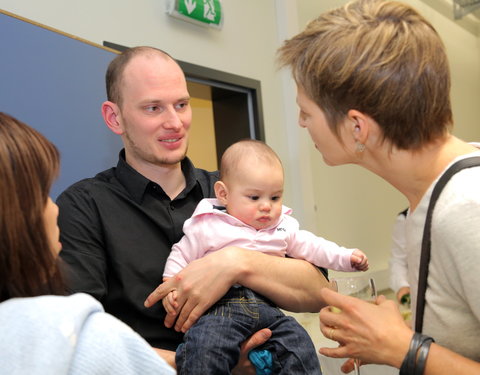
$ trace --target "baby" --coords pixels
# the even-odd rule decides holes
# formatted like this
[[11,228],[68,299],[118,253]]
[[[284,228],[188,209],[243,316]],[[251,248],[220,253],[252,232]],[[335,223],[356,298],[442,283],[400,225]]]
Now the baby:
[[[184,225],[184,237],[173,246],[164,271],[164,278],[172,277],[194,260],[229,246],[235,246],[276,256],[304,259],[318,266],[339,271],[365,271],[369,268],[366,255],[358,249],[347,249],[305,230],[300,230],[298,221],[290,216],[291,210],[282,205],[284,175],[281,161],[272,149],[264,143],[256,140],[244,140],[231,145],[222,156],[219,181],[214,184],[216,199],[202,199],[192,216]],[[228,293],[190,328],[176,354],[178,373],[182,375],[182,369],[188,369],[189,374],[221,373],[228,374],[237,363],[241,344],[247,337],[262,328],[271,328],[273,337],[262,347],[263,351],[255,351],[250,358],[259,371],[261,366],[269,367],[272,373],[299,374],[320,373],[318,359],[312,342],[305,330],[292,318],[284,315],[271,301],[247,288],[235,285]],[[162,302],[168,314],[176,314],[176,291],[172,291]],[[266,354],[259,358],[258,353]]]

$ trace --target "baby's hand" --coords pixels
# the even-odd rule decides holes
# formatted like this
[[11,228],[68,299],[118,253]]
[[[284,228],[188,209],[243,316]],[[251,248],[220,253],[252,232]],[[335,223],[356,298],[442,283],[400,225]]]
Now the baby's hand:
[[368,259],[366,255],[361,250],[355,249],[357,250],[354,250],[351,256],[351,266],[355,269],[359,271],[367,271],[369,267],[368,263]]
[[[162,303],[168,315],[176,316],[177,312],[178,304],[176,301],[177,297],[177,294],[176,290],[173,290],[167,294],[162,300]],[[167,277],[163,277],[164,282],[170,278]]]
[[178,304],[176,301],[177,295],[177,290],[173,290],[170,292],[162,299],[162,303],[168,315],[176,316],[177,312]]

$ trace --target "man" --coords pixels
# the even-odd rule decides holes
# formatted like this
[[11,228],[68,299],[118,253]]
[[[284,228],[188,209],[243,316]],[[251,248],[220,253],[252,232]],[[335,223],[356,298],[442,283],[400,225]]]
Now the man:
[[[183,222],[191,216],[197,204],[203,197],[213,197],[213,185],[218,177],[217,173],[196,169],[186,156],[189,130],[192,117],[185,77],[180,67],[167,53],[150,47],[136,47],[126,51],[112,61],[106,73],[107,101],[102,104],[102,114],[109,129],[121,136],[124,144],[117,166],[71,186],[57,199],[60,210],[59,223],[63,248],[61,255],[71,270],[70,279],[71,291],[89,293],[102,302],[106,311],[120,318],[143,336],[152,346],[169,351],[162,354],[172,363],[174,351],[181,340],[181,332],[185,332],[195,321],[235,283],[244,285],[266,296],[283,308],[296,311],[318,311],[322,306],[319,291],[327,283],[325,277],[314,267],[307,262],[291,259],[272,260],[270,256],[233,248],[228,248],[192,263],[176,276],[161,286],[149,300],[149,306],[171,290],[176,289],[181,310],[178,317],[167,316],[161,304],[148,308],[144,307],[144,300],[154,288],[161,284],[163,269],[172,245],[181,239]],[[246,345],[245,351],[265,341],[271,333],[267,330],[254,335]]]

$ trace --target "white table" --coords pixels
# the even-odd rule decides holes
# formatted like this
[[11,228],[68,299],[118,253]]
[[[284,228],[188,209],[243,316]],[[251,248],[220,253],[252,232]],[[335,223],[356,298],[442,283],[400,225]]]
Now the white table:
[[[340,368],[343,363],[345,359],[328,358],[320,354],[319,359],[321,364],[322,370],[323,375],[346,375],[341,372]],[[399,370],[388,366],[380,365],[365,365],[361,367],[361,375],[398,375]]]

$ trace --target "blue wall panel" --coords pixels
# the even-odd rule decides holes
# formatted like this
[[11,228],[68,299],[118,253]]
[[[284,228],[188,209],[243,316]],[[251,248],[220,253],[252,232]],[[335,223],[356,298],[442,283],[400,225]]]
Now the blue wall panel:
[[102,102],[106,100],[104,78],[107,65],[116,55],[112,52],[107,50],[10,16],[0,12],[0,111],[8,113],[27,123],[41,132],[59,148],[62,160],[61,173],[52,190],[53,200],[67,187],[81,178],[90,177],[103,170],[116,165],[118,153],[122,146],[120,137],[110,132],[102,120],[100,107]]

